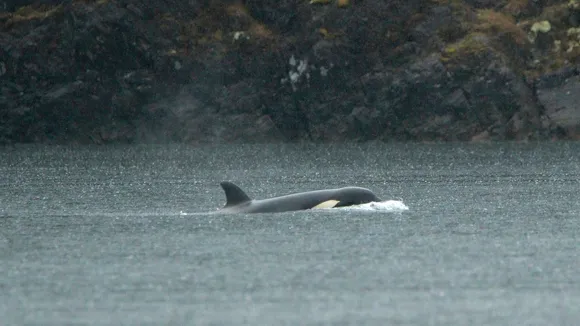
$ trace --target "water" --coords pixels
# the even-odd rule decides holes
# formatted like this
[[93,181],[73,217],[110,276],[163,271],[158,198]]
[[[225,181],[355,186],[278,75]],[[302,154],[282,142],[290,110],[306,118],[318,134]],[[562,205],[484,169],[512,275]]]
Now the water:
[[[77,324],[170,325],[280,324],[321,325],[576,325],[580,317],[580,143],[553,143],[447,144],[299,146],[286,145],[189,147],[183,146],[77,147],[24,147],[0,149],[0,319],[3,325],[63,325]],[[408,210],[392,208],[374,210],[344,209],[249,215],[210,215],[226,201],[218,182],[232,180],[257,199],[294,192],[350,185],[367,187],[384,199],[408,206]]]

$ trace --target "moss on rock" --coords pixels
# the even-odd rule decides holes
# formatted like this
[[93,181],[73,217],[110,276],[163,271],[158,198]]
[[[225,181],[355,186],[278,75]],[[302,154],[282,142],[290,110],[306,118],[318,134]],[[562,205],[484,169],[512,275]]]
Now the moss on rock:
[[484,9],[477,12],[477,22],[474,26],[474,30],[481,32],[494,38],[500,38],[505,36],[509,39],[505,41],[512,42],[519,46],[522,46],[528,44],[527,35],[524,30],[517,26],[514,18],[506,14],[488,9]]
[[481,59],[481,56],[488,54],[492,51],[505,58],[515,63],[521,62],[530,46],[526,32],[517,24],[515,19],[508,14],[489,9],[484,9],[474,10],[468,7],[462,6],[455,4],[456,8],[461,8],[461,14],[464,19],[461,24],[464,31],[465,35],[459,39],[447,44],[441,53],[441,60],[448,65],[453,65],[462,64],[466,65],[477,64],[477,60]]
[[56,5],[56,6],[41,4],[35,4],[31,5],[25,6],[19,8],[13,13],[7,13],[0,17],[0,22],[3,23],[3,29],[7,30],[11,28],[17,24],[34,20],[40,20],[60,14],[62,14],[62,5]]
[[441,54],[441,59],[444,63],[451,64],[456,64],[475,59],[489,51],[488,39],[485,35],[479,32],[472,32],[467,35],[458,41],[448,45],[444,49]]
[[178,52],[188,55],[193,48],[203,52],[208,51],[213,55],[222,56],[232,44],[243,41],[255,44],[270,44],[276,37],[274,32],[265,25],[252,17],[245,6],[240,2],[236,2],[226,5],[218,3],[205,9],[196,18],[189,20],[185,19],[166,13],[160,18],[162,29],[169,31],[174,31],[177,24],[179,33],[178,38],[180,45]]
[[526,71],[526,75],[533,78],[562,68],[568,65],[580,63],[580,47],[577,29],[572,18],[577,10],[576,7],[577,0],[564,0],[543,8],[542,12],[538,16],[529,18],[520,22],[519,26],[526,31],[533,46],[532,50],[533,56]]

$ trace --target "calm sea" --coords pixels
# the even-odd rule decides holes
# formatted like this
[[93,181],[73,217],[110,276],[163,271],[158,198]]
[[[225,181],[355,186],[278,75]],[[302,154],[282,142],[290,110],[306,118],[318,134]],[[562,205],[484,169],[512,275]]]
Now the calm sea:
[[[188,146],[50,147],[28,146],[0,149],[0,325],[492,325],[577,325],[580,318],[580,143],[556,143],[305,145],[227,145],[198,147]],[[337,209],[270,214],[242,215],[209,214],[226,203],[219,181],[233,181],[255,199],[296,192],[353,185],[369,188],[384,200],[393,200],[409,208],[368,210]]]

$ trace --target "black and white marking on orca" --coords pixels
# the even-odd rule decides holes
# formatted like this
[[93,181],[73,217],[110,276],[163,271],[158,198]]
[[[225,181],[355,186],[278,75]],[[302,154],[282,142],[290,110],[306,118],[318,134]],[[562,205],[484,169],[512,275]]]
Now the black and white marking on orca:
[[265,199],[252,199],[242,190],[236,185],[230,182],[225,181],[220,184],[224,191],[226,196],[226,205],[217,212],[228,213],[265,213],[282,212],[324,208],[343,207],[381,201],[373,192],[368,189],[359,187],[348,187],[333,189],[318,190],[291,194],[282,196]]

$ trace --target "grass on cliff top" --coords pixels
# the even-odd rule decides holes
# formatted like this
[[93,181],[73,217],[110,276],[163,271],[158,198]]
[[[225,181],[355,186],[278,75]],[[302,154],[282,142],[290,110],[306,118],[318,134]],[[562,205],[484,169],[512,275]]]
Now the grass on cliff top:
[[472,57],[477,56],[483,53],[489,49],[489,45],[487,43],[487,38],[483,33],[474,32],[470,33],[463,38],[458,41],[448,45],[444,50],[441,56],[441,60],[446,63],[455,61],[460,60],[467,60]]
[[[476,59],[491,50],[512,63],[513,67],[529,76],[534,76],[556,70],[568,65],[580,63],[580,32],[572,26],[570,18],[573,13],[575,4],[580,2],[580,0],[567,0],[557,1],[543,8],[541,13],[531,17],[530,0],[509,0],[495,7],[500,11],[489,9],[481,9],[477,10],[465,5],[464,1],[458,0],[430,0],[435,3],[453,5],[454,10],[458,10],[458,17],[467,17],[460,26],[465,26],[465,34],[458,39],[447,38],[449,42],[441,52],[441,60],[448,65],[463,64],[470,65]],[[548,34],[541,40],[535,40],[529,37],[533,24],[541,21],[549,21],[552,27]],[[518,23],[517,18],[521,19]]]
[[[530,32],[530,39],[536,50],[534,57],[530,62],[530,66],[525,73],[532,78],[572,65],[580,64],[580,32],[575,28],[576,26],[572,17],[577,14],[576,3],[580,3],[578,0],[560,0],[542,8],[542,12],[538,15],[534,17],[528,17],[524,20],[520,21],[519,25],[526,31]],[[532,33],[531,30],[534,24],[538,23],[546,21],[550,23],[550,27],[549,31]]]
[[508,15],[489,9],[484,9],[477,12],[478,23],[474,25],[475,30],[484,33],[488,35],[497,37],[504,35],[508,36],[510,40],[521,46],[529,44],[526,32],[521,27],[517,26],[514,18]]
[[[33,4],[20,7],[11,13],[0,13],[0,19],[4,21],[4,27],[10,27],[17,23],[48,18],[63,12],[63,5],[61,4],[56,5],[40,4]],[[95,4],[100,5],[108,3],[109,0],[74,0],[72,4]]]
[[[273,39],[274,33],[263,24],[255,19],[250,13],[244,4],[239,2],[235,2],[226,6],[214,6],[209,8],[205,11],[192,22],[193,33],[199,35],[207,35],[207,32],[214,34],[219,31],[221,33],[243,32],[248,34],[248,36],[260,39]],[[231,25],[238,25],[240,29],[233,29]]]
[[276,38],[275,33],[251,15],[246,7],[240,2],[235,2],[228,5],[218,3],[210,6],[202,11],[193,19],[189,20],[177,17],[169,13],[165,13],[158,17],[160,27],[164,32],[177,38],[179,49],[174,49],[173,54],[186,54],[194,47],[202,51],[205,49],[211,51],[218,56],[229,47],[236,43],[245,42],[252,44],[264,44],[268,46],[274,45]]
[[40,20],[55,16],[63,13],[63,9],[62,5],[53,6],[49,5],[36,5],[31,5],[25,6],[18,8],[15,12],[7,13],[0,13],[0,30],[5,31],[11,30],[13,27],[33,21]]
[[530,7],[530,0],[509,0],[503,7],[503,11],[510,15],[514,17],[518,17],[526,15],[529,7]]
[[[471,10],[473,19],[462,23],[465,29],[465,36],[448,44],[441,53],[441,58],[444,63],[458,63],[463,62],[467,63],[475,58],[488,52],[491,47],[508,58],[519,60],[519,53],[513,50],[513,45],[523,50],[529,49],[530,44],[526,32],[516,24],[515,19],[509,15],[489,9],[483,9],[475,10],[465,7],[461,10]],[[470,16],[465,13],[465,17]]]
[[41,4],[36,5],[32,4],[34,5],[29,5],[18,8],[14,13],[8,14],[12,23],[23,21],[31,20],[40,19],[46,18],[53,15],[58,12],[62,9],[62,5],[53,6],[49,5]]
[[[525,31],[517,25],[515,18],[509,14],[490,9],[475,9],[470,6],[461,0],[430,0],[435,4],[449,6],[453,12],[453,16],[459,21],[452,26],[442,26],[437,34],[444,40],[453,42],[459,38],[473,32],[477,32],[485,34],[492,40],[504,37],[508,37],[519,46],[527,44],[527,35]],[[511,0],[507,4],[516,3],[523,0]]]

